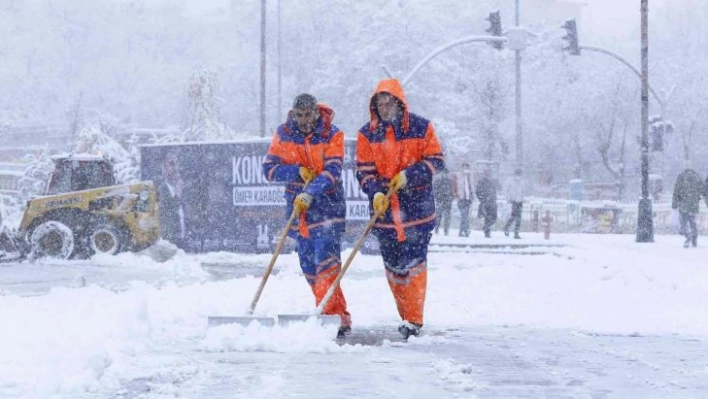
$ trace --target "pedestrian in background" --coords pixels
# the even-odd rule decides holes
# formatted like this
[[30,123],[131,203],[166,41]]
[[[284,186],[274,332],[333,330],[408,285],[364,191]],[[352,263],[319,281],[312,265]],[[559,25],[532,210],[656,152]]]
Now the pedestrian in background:
[[525,195],[525,183],[522,177],[522,170],[518,168],[514,171],[514,176],[507,180],[505,187],[505,192],[507,200],[511,205],[511,214],[504,227],[504,233],[508,238],[510,226],[515,222],[514,238],[519,239],[521,238],[519,234],[521,224],[523,203]]
[[480,202],[478,210],[478,217],[484,220],[482,229],[486,238],[491,238],[491,228],[497,220],[497,189],[498,183],[493,179],[491,169],[488,168],[484,170],[482,178],[480,179],[475,188],[476,195]]
[[453,194],[452,183],[447,169],[444,169],[442,172],[435,176],[433,183],[434,194],[436,209],[435,228],[434,230],[437,235],[442,224],[444,235],[448,235],[449,231]]
[[690,245],[697,247],[697,228],[695,218],[699,211],[700,196],[705,192],[702,178],[696,171],[690,168],[686,168],[682,173],[678,175],[673,191],[672,208],[679,211],[680,219],[680,231],[685,235],[686,239],[683,246],[687,249]]
[[470,231],[469,222],[469,214],[473,199],[474,194],[473,189],[474,186],[469,163],[463,163],[460,171],[454,174],[453,195],[457,202],[460,213],[460,219],[459,236],[469,236]]

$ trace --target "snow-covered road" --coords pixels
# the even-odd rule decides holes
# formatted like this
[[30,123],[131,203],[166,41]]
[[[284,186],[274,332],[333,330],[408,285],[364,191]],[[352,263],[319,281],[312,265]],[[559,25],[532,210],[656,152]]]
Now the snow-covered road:
[[[196,350],[175,352],[169,349],[151,359],[160,366],[151,371],[153,364],[125,382],[115,397],[134,397],[141,394],[151,397],[226,398],[312,397],[316,398],[351,397],[492,398],[505,397],[541,398],[565,397],[620,398],[703,398],[708,390],[708,374],[705,357],[708,352],[708,341],[669,336],[599,335],[570,330],[478,326],[462,330],[434,330],[444,335],[414,339],[407,343],[385,342],[379,347],[331,347],[325,350],[285,353],[262,351],[201,352]],[[392,331],[390,337],[397,339]]]
[[[523,240],[536,255],[519,255],[509,239],[434,237],[437,248],[453,248],[460,243],[475,244],[468,252],[431,252],[425,335],[403,344],[394,331],[398,321],[378,256],[358,255],[343,282],[356,330],[347,343],[333,341],[334,328],[305,323],[271,328],[232,325],[206,329],[208,315],[244,315],[270,255],[227,254],[178,255],[163,264],[133,253],[87,261],[0,265],[0,398],[140,398],[379,397],[661,397],[702,398],[708,393],[708,275],[707,248],[683,249],[678,236],[659,236],[653,244],[635,244],[632,236],[556,235],[550,242],[559,246],[546,248],[539,236],[530,235]],[[307,313],[313,309],[311,294],[298,270],[295,254],[280,257],[255,314]],[[370,346],[356,343],[372,340],[373,331],[382,335]]]

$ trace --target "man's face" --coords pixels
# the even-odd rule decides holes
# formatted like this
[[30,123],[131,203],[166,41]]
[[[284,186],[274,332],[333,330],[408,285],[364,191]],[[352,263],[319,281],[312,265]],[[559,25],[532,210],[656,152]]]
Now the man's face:
[[293,113],[298,128],[303,134],[308,134],[312,132],[316,126],[318,117],[318,113],[316,109],[304,109],[294,108]]
[[177,171],[177,162],[175,157],[171,155],[168,155],[165,159],[165,173],[167,177],[171,177],[175,175]]
[[376,96],[375,103],[378,113],[382,120],[387,121],[392,121],[398,116],[399,110],[399,106],[397,101],[393,95],[386,93],[382,93]]

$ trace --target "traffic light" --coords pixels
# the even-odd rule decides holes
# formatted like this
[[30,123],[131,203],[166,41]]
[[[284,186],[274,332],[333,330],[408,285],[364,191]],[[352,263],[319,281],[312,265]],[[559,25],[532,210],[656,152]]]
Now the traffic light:
[[566,21],[562,27],[566,30],[566,34],[562,39],[567,41],[567,46],[563,48],[564,51],[568,51],[570,55],[580,55],[581,53],[579,43],[576,23],[575,19],[571,19]]
[[649,119],[649,125],[651,140],[651,147],[652,151],[656,151],[660,152],[664,150],[665,136],[673,132],[673,123],[666,121],[660,116],[656,116]]
[[[489,14],[488,18],[485,19],[490,22],[490,27],[485,31],[493,36],[502,36],[502,31],[500,11],[496,11]],[[503,48],[503,42],[490,42],[490,44],[499,51]]]
[[664,125],[662,124],[651,124],[652,147],[652,151],[659,152],[663,151],[663,147]]

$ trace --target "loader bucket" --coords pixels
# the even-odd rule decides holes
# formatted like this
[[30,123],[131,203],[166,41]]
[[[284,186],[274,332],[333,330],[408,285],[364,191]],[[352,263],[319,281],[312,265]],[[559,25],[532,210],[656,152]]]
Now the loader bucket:
[[7,261],[18,260],[24,258],[20,248],[17,244],[16,238],[14,236],[10,231],[4,228],[0,232],[0,261]]

